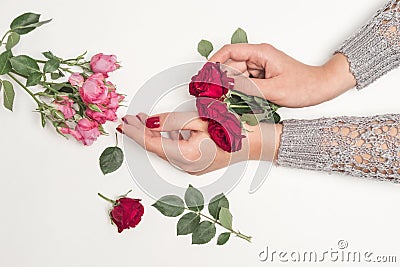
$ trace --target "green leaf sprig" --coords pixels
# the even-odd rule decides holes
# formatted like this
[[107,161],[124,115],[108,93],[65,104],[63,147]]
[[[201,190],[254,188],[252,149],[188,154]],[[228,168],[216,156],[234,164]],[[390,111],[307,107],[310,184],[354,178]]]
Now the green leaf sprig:
[[[50,51],[42,53],[46,60],[39,59],[35,59],[27,55],[20,55],[14,56],[12,49],[20,42],[21,36],[29,33],[39,27],[50,22],[52,19],[40,21],[40,14],[28,13],[24,13],[13,20],[10,25],[10,29],[4,34],[0,41],[0,48],[6,50],[0,53],[0,76],[5,76],[0,78],[0,90],[3,89],[3,104],[6,109],[13,111],[13,106],[15,98],[14,85],[9,81],[13,81],[29,94],[38,105],[37,111],[40,113],[43,127],[45,126],[47,121],[50,121],[56,129],[64,124],[65,120],[53,106],[48,104],[48,99],[57,99],[63,95],[67,96],[81,107],[78,112],[77,116],[84,117],[84,104],[79,96],[79,92],[76,88],[65,82],[59,82],[58,79],[65,77],[65,73],[74,73],[69,67],[80,67],[83,75],[89,75],[91,72],[89,62],[85,60],[85,53],[75,58],[65,59],[56,56]],[[39,85],[45,89],[43,92],[34,93],[28,88]]]
[[165,216],[170,217],[178,217],[186,211],[188,212],[180,217],[177,224],[177,235],[192,235],[192,244],[205,244],[211,241],[216,235],[216,225],[218,225],[226,230],[218,235],[217,241],[217,245],[224,245],[229,239],[232,234],[251,243],[251,237],[243,234],[238,231],[233,230],[233,217],[229,209],[229,201],[223,193],[219,194],[211,199],[208,208],[209,215],[202,213],[204,206],[204,198],[201,192],[190,184],[184,195],[184,200],[175,195],[168,195],[162,197],[152,205],[154,207]]

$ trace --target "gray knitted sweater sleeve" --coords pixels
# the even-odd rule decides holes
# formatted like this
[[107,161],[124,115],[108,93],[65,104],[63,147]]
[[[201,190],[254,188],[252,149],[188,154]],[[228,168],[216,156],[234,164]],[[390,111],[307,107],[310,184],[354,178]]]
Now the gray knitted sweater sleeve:
[[362,27],[353,35],[343,43],[343,45],[335,52],[344,54],[348,59],[350,66],[350,70],[354,76],[357,82],[356,88],[360,89],[366,87],[377,79],[391,70],[398,67],[400,63],[400,0],[390,0],[383,8],[377,11],[367,24]]
[[[283,132],[281,138],[277,164],[282,166],[341,173],[383,180],[388,180],[400,183],[400,113],[370,117],[350,117],[324,118],[312,120],[283,120]],[[358,89],[365,87],[389,71],[399,66],[400,60],[400,0],[391,0],[373,16],[371,20],[343,44],[337,51],[344,54],[348,59],[351,71],[356,79]]]

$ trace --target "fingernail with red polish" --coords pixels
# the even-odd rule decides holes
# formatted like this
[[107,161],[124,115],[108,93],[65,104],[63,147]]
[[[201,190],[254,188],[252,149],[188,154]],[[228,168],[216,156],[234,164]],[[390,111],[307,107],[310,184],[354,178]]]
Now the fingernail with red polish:
[[160,117],[151,117],[147,119],[146,120],[146,127],[149,128],[158,128],[160,125]]
[[124,134],[124,133],[121,127],[119,125],[116,129],[119,133]]
[[124,117],[123,116],[122,121],[127,124],[128,123],[126,118]]
[[137,118],[141,123],[142,121],[139,115],[136,115]]

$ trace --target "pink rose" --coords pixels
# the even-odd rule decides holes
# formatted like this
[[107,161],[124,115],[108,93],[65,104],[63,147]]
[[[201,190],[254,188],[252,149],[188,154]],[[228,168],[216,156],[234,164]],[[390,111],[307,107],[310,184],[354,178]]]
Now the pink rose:
[[102,111],[103,112],[95,111],[94,111],[88,108],[86,111],[86,115],[90,118],[94,120],[100,124],[105,124],[107,120],[108,121],[116,121],[117,119],[117,115],[115,110],[103,108],[104,107],[99,107]]
[[94,111],[88,108],[85,113],[87,116],[100,124],[105,124],[107,120],[105,113],[103,112]]
[[117,57],[114,55],[105,55],[101,53],[94,55],[91,60],[90,65],[91,68],[94,73],[101,73],[106,77],[108,77],[108,73],[116,70],[116,69],[120,67],[117,63]]
[[79,91],[82,98],[86,103],[97,104],[101,103],[107,98],[109,89],[108,88],[105,84],[104,81],[104,77],[101,73],[97,73],[92,75],[84,82],[82,87],[79,88]]
[[64,127],[59,129],[61,133],[65,134],[69,134],[73,136],[77,141],[81,142],[85,145],[89,146],[94,143],[93,142],[97,140],[97,139],[101,134],[98,128],[98,123],[85,118],[79,120],[77,126],[76,124],[75,130],[68,128]]
[[106,105],[109,109],[113,109],[115,110],[119,108],[120,101],[121,102],[124,98],[124,96],[120,95],[113,91],[112,90],[109,94],[108,103]]
[[53,103],[56,109],[62,112],[64,116],[67,120],[73,117],[76,113],[72,106],[74,103],[69,97],[65,96],[61,96],[62,100],[57,100],[53,101]]
[[84,79],[82,75],[79,73],[73,73],[69,78],[69,80],[68,80],[71,85],[74,86],[82,87],[83,83],[84,83]]
[[89,120],[85,118],[84,118],[80,120],[79,121],[75,129],[82,137],[82,140],[81,140],[83,144],[88,146],[92,144],[101,134],[98,128],[98,123],[94,121]]

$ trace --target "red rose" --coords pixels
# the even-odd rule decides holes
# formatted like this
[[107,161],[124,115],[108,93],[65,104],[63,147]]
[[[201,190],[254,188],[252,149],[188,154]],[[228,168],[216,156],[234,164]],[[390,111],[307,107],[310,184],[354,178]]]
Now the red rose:
[[223,150],[229,152],[235,152],[241,149],[242,145],[242,139],[246,136],[242,135],[242,130],[241,123],[235,115],[228,111],[226,104],[220,101],[214,99],[208,98],[196,98],[196,104],[199,115],[203,120],[209,120],[208,131],[212,140]]
[[228,113],[227,106],[222,102],[211,98],[201,97],[196,99],[196,105],[199,115],[203,120],[212,119],[217,119],[220,113]]
[[222,71],[220,67],[220,63],[207,62],[203,67],[198,73],[197,75],[193,76],[189,85],[189,91],[191,95],[198,97],[208,97],[218,99],[225,95],[229,89],[233,89],[234,79],[228,77],[226,71]]
[[116,200],[115,204],[113,208],[110,212],[110,216],[113,222],[117,225],[119,234],[125,229],[134,228],[139,223],[144,212],[144,206],[140,203],[140,199],[133,199],[125,197]]
[[240,121],[233,114],[228,112],[220,116],[219,120],[209,120],[208,131],[212,140],[223,150],[229,152],[234,152],[239,151],[242,147],[242,140],[245,136],[242,133],[242,129]]

